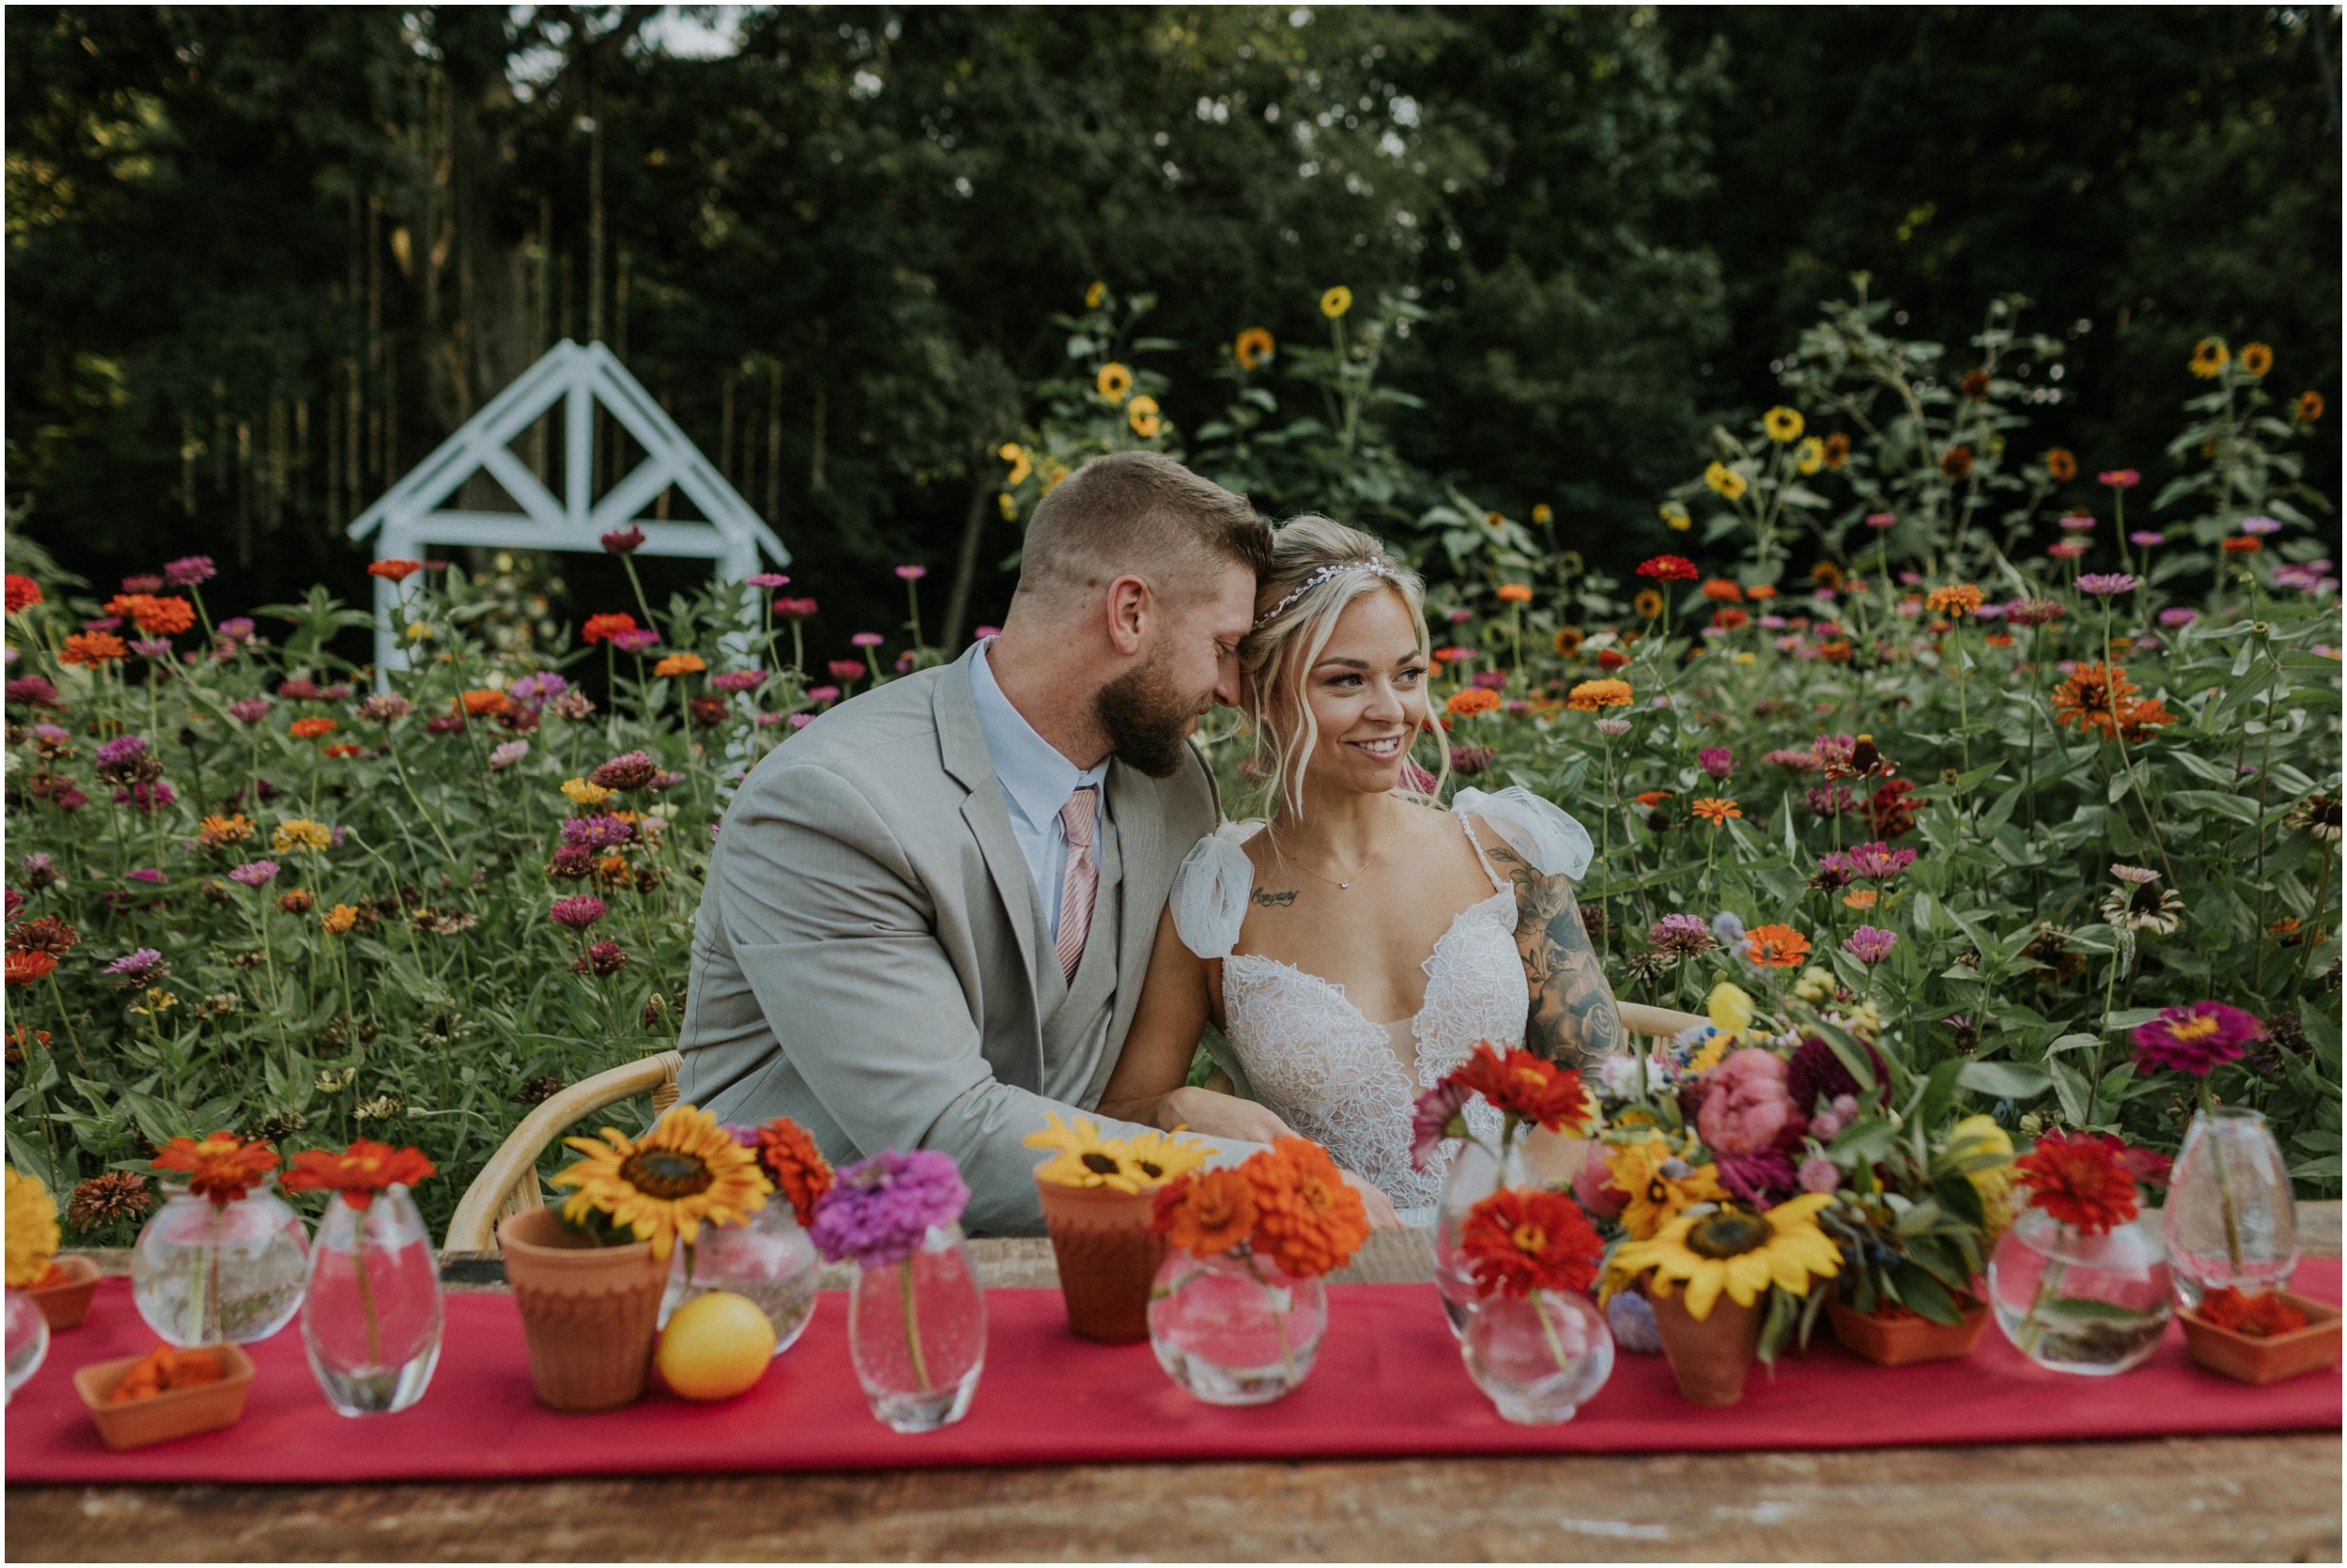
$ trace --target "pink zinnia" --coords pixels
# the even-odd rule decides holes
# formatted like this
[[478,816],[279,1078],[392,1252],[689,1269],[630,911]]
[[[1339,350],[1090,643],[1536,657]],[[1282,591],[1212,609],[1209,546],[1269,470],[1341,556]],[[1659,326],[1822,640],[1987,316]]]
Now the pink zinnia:
[[860,648],[875,648],[881,645],[885,640],[880,634],[870,632],[859,632],[853,635],[850,640],[853,646]]
[[818,601],[812,597],[782,597],[774,600],[772,604],[773,613],[785,619],[803,619],[811,617],[818,612]]
[[926,575],[926,566],[915,564],[895,566],[894,573],[900,579],[909,582],[916,582]]
[[785,574],[774,573],[759,573],[743,579],[747,585],[768,590],[787,585],[791,579]]
[[1895,514],[1884,512],[1867,515],[1864,520],[1865,526],[1879,530],[1885,530],[1895,525],[1897,520]]
[[1896,933],[1869,925],[1860,925],[1845,942],[1844,946],[1862,963],[1872,966],[1882,962],[1894,948],[1897,940]]
[[2074,559],[2083,555],[2089,548],[2089,542],[2080,538],[2064,538],[2048,546],[2047,555],[2061,559]]
[[2138,580],[2131,574],[2123,573],[2084,573],[2078,578],[2075,585],[2079,591],[2095,596],[2109,597],[2132,591],[2138,585]]
[[557,924],[571,929],[585,930],[600,921],[608,911],[608,907],[601,899],[590,894],[578,894],[556,900],[550,908],[550,917]]
[[2123,490],[2132,488],[2140,484],[2142,477],[2138,471],[2131,468],[2102,471],[2097,477],[2099,483],[2115,489]]
[[631,524],[625,528],[607,531],[600,536],[600,543],[609,553],[624,555],[632,554],[644,545],[646,536],[640,526]]
[[2213,1000],[2200,1000],[2186,1006],[2164,1008],[2158,1016],[2136,1028],[2131,1034],[2139,1072],[2167,1068],[2203,1078],[2217,1066],[2240,1059],[2248,1043],[2265,1036],[2267,1031],[2257,1018],[2242,1010]]
[[1414,1170],[1423,1172],[1439,1146],[1448,1139],[1469,1136],[1463,1110],[1473,1093],[1465,1085],[1447,1078],[1418,1097],[1413,1110],[1411,1161]]
[[1714,780],[1725,780],[1735,771],[1735,763],[1732,749],[1724,747],[1704,748],[1699,752],[1698,763],[1702,769]]
[[640,654],[659,643],[660,637],[657,632],[647,628],[637,628],[616,634],[609,639],[610,643],[621,650],[633,654]]

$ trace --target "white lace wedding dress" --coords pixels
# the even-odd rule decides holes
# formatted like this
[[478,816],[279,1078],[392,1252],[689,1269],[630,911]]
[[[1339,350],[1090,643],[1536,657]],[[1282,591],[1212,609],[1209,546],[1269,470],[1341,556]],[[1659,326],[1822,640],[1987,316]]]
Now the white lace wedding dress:
[[[1540,873],[1581,877],[1592,855],[1590,837],[1567,813],[1517,785],[1492,794],[1463,788],[1452,807],[1496,890],[1459,912],[1422,964],[1427,978],[1423,1003],[1409,1018],[1383,1022],[1368,1019],[1338,985],[1274,958],[1234,952],[1253,888],[1253,866],[1241,846],[1262,823],[1229,823],[1193,848],[1177,874],[1171,901],[1177,934],[1197,956],[1221,960],[1226,1031],[1245,1085],[1295,1131],[1324,1145],[1336,1162],[1385,1190],[1406,1224],[1432,1224],[1453,1152],[1446,1144],[1421,1172],[1411,1166],[1412,1111],[1417,1097],[1463,1063],[1481,1040],[1502,1049],[1522,1046],[1529,999],[1514,932],[1518,913],[1513,886],[1493,872],[1469,816],[1479,819]],[[1470,1127],[1495,1142],[1500,1115],[1478,1100],[1469,1105]]]

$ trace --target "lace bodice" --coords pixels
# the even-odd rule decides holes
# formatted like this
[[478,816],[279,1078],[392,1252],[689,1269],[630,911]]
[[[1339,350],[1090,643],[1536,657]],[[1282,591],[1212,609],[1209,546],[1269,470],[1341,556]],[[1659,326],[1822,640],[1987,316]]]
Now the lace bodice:
[[[1254,1095],[1297,1133],[1323,1144],[1335,1160],[1385,1191],[1406,1224],[1432,1224],[1454,1150],[1443,1145],[1421,1172],[1411,1166],[1412,1114],[1417,1097],[1465,1062],[1481,1040],[1502,1049],[1522,1046],[1529,1000],[1514,930],[1518,912],[1514,890],[1493,873],[1468,814],[1478,816],[1540,873],[1580,877],[1592,857],[1588,834],[1562,810],[1517,786],[1491,795],[1462,789],[1452,808],[1496,890],[1458,913],[1422,963],[1427,981],[1421,1008],[1412,1017],[1384,1023],[1367,1018],[1341,987],[1274,957],[1234,952],[1252,885],[1252,864],[1240,845],[1260,824],[1229,824],[1193,848],[1174,884],[1172,906],[1176,930],[1200,957],[1222,960],[1225,1031]],[[1471,1129],[1489,1143],[1497,1141],[1500,1114],[1477,1099],[1467,1108]]]

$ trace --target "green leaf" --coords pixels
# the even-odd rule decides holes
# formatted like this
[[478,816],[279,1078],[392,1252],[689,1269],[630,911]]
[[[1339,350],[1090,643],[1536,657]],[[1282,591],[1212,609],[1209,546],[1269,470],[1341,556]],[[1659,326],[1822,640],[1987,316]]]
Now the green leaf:
[[1962,1086],[1991,1097],[2021,1101],[2033,1100],[2046,1092],[2052,1082],[2050,1073],[2042,1066],[2002,1061],[1972,1061],[1964,1064],[1958,1075],[1958,1082]]

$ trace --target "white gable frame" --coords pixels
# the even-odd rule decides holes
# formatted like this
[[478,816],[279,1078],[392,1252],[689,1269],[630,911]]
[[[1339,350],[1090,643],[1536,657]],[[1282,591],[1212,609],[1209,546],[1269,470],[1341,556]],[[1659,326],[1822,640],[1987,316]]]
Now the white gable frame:
[[[759,572],[761,555],[778,568],[791,557],[768,527],[602,343],[581,345],[565,339],[494,397],[347,526],[353,540],[374,536],[376,560],[422,558],[427,544],[599,553],[601,533],[636,524],[645,532],[640,555],[709,558],[726,577],[736,581]],[[510,443],[559,401],[565,424],[563,494],[557,499],[510,449]],[[599,403],[648,454],[600,501],[592,500],[594,409]],[[378,576],[375,585],[377,685],[408,663],[392,618],[400,595],[398,585]],[[475,474],[486,470],[522,508],[520,514],[437,509]],[[647,521],[637,516],[671,484],[690,499],[709,521]]]

